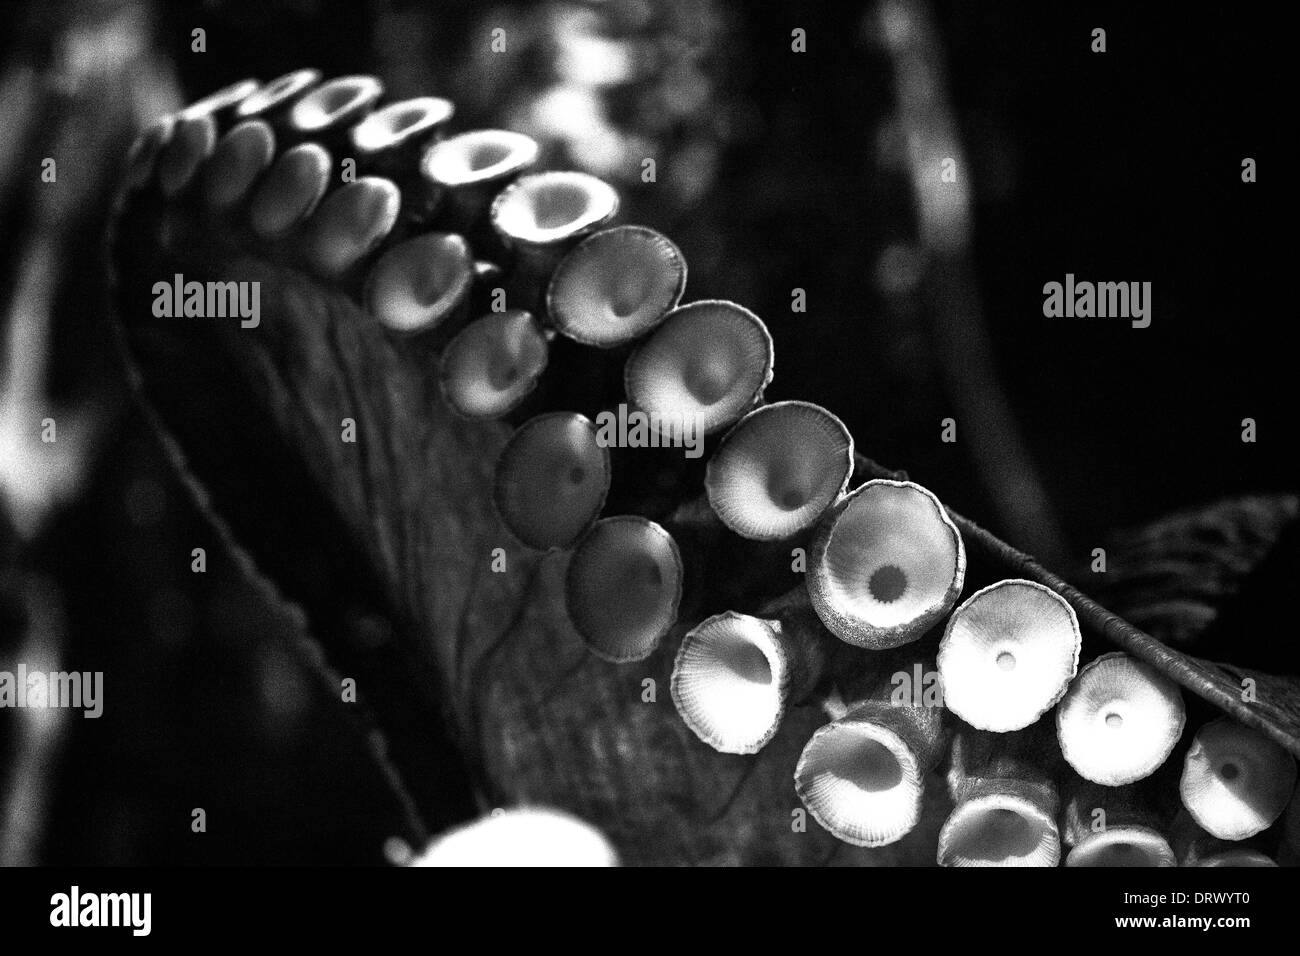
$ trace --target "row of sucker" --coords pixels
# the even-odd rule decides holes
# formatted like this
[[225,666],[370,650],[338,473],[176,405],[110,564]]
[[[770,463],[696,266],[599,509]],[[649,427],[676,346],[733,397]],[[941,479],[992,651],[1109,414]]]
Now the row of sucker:
[[[1163,825],[1142,788],[1173,754],[1186,722],[1181,690],[1155,669],[1123,653],[1106,653],[1079,669],[1082,640],[1076,613],[1058,593],[1027,580],[999,580],[959,601],[966,583],[966,543],[938,497],[913,481],[876,479],[852,487],[855,441],[839,417],[810,402],[765,400],[774,369],[773,340],[761,318],[737,303],[714,299],[684,302],[688,264],[672,240],[645,225],[615,224],[620,200],[613,187],[586,173],[536,169],[541,149],[532,138],[506,130],[450,131],[455,105],[433,95],[383,104],[384,84],[369,75],[332,79],[305,68],[262,85],[250,80],[225,88],[144,130],[131,153],[127,189],[156,189],[167,202],[191,200],[324,282],[338,283],[397,340],[438,342],[438,384],[450,410],[469,419],[504,419],[516,426],[496,461],[493,497],[503,528],[530,550],[569,552],[564,601],[575,632],[593,654],[616,665],[644,661],[678,628],[693,555],[679,548],[669,520],[605,512],[613,478],[610,451],[587,414],[536,407],[559,338],[621,363],[626,402],[659,437],[711,436],[703,492],[716,531],[752,542],[803,542],[808,548],[803,582],[767,606],[683,621],[671,677],[672,700],[685,725],[705,744],[721,753],[754,755],[773,739],[790,707],[814,702],[832,718],[808,739],[794,772],[794,791],[818,824],[845,843],[875,848],[902,839],[921,819],[927,779],[944,761],[952,810],[939,831],[936,859],[943,865],[1273,865],[1272,858],[1243,842],[1269,828],[1291,804],[1289,829],[1296,832],[1295,761],[1280,746],[1225,717],[1198,728],[1183,763],[1178,827]],[[942,704],[898,697],[891,676],[937,672]],[[513,302],[476,315],[477,289],[504,281]],[[1089,811],[1101,806],[1111,815],[1106,828],[1088,827]],[[353,175],[338,179],[339,160],[352,159]]]

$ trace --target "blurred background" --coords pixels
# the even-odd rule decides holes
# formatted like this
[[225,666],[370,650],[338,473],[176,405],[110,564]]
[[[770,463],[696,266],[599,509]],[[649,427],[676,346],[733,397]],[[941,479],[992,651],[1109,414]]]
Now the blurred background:
[[[0,710],[0,864],[383,863],[385,838],[403,830],[400,808],[366,751],[367,726],[313,678],[294,648],[301,636],[292,614],[226,568],[193,575],[176,555],[216,544],[128,398],[111,328],[102,242],[125,149],[143,122],[246,75],[265,80],[299,67],[380,75],[392,98],[434,93],[456,101],[455,127],[508,126],[543,141],[546,165],[585,169],[614,183],[625,197],[624,221],[647,223],[675,238],[691,267],[688,298],[734,298],[765,318],[776,341],[776,377],[768,397],[823,403],[845,419],[864,453],[929,485],[947,502],[1076,580],[1118,530],[1228,497],[1296,491],[1293,313],[1284,297],[1280,67],[1279,30],[1262,14],[1176,23],[1118,6],[885,2],[747,4],[741,0],[551,0],[537,3],[261,0],[257,3],[11,0],[0,48],[0,666],[108,672],[104,717],[85,721],[78,712]],[[1082,280],[1151,282],[1154,321],[1044,319],[1042,286],[1070,272]],[[221,821],[220,837],[190,832],[194,807]],[[1258,160],[1259,183],[1242,184],[1242,158]],[[1241,442],[1242,419],[1256,419],[1258,442]],[[956,183],[940,182],[942,159],[955,159]],[[1106,53],[1091,52],[1093,28],[1106,29]],[[58,441],[40,442],[44,419],[56,419]],[[44,158],[56,158],[57,182],[41,182]],[[506,52],[491,51],[493,29],[506,30]],[[957,441],[940,440],[947,417],[956,420]],[[206,52],[191,50],[193,29],[205,30]],[[644,158],[655,159],[655,182],[642,181]]]

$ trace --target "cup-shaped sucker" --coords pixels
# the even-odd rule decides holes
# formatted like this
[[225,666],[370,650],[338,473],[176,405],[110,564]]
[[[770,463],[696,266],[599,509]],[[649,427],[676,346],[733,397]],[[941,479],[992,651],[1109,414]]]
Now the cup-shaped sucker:
[[390,234],[397,221],[401,203],[400,190],[391,180],[367,176],[345,184],[327,196],[310,218],[300,251],[310,268],[319,275],[333,279],[343,279]]
[[290,148],[281,154],[256,186],[248,206],[248,221],[254,232],[263,237],[281,236],[313,213],[327,189],[331,158],[325,149],[314,143],[304,143]]
[[369,114],[383,94],[384,86],[375,76],[353,75],[332,79],[314,88],[298,99],[289,110],[284,134],[287,141],[293,143],[309,140],[320,143],[336,157],[348,157],[351,146],[349,134],[350,128]]
[[1175,867],[1177,862],[1169,841],[1161,831],[1158,818],[1137,788],[1131,785],[1119,787],[1105,786],[1079,779],[1070,787],[1065,797],[1061,827],[1064,842],[1070,849],[1066,859],[1066,867]]
[[367,310],[386,328],[401,334],[424,333],[445,325],[454,325],[465,313],[474,276],[474,264],[471,252],[463,237],[453,233],[429,232],[401,242],[384,251],[370,270],[363,295]]
[[164,196],[170,198],[178,195],[190,185],[199,170],[215,150],[217,141],[217,127],[210,114],[200,113],[191,116],[177,117],[168,140],[162,148],[157,164],[157,174],[159,187]]
[[602,348],[618,347],[650,333],[677,304],[685,288],[687,272],[685,261],[678,247],[662,234],[641,225],[623,225],[596,232],[579,243],[559,263],[549,281],[546,299],[547,314],[552,325],[563,335],[582,344]]
[[734,303],[720,300],[705,300],[680,306],[665,316],[660,326],[633,351],[624,368],[625,390],[632,405],[650,416],[651,426],[660,429],[693,427],[701,434],[713,433],[733,423],[758,402],[772,377],[774,351],[771,337],[762,321],[750,311]]
[[[1282,860],[1275,860],[1260,847],[1265,835],[1248,838],[1245,842],[1221,839],[1203,829],[1184,807],[1176,816],[1171,826],[1171,844],[1179,866],[1184,867],[1234,868],[1239,867],[1277,867]],[[1285,844],[1279,848],[1279,858],[1286,854]]]
[[617,664],[643,660],[653,652],[675,624],[682,593],[683,567],[680,553],[672,536],[657,523],[638,516],[617,516],[597,521],[574,549],[566,575],[565,598],[568,616],[588,649],[602,659]]
[[200,99],[182,109],[178,115],[178,119],[183,120],[208,115],[212,120],[219,135],[239,121],[238,107],[259,89],[259,83],[251,78],[231,84]]
[[495,234],[484,228],[493,199],[502,188],[536,163],[541,148],[530,136],[505,130],[486,129],[461,133],[437,142],[426,151],[420,165],[420,172],[442,198],[438,211],[438,222],[442,227],[466,234],[478,249],[482,244],[480,238]]
[[290,110],[297,101],[320,82],[322,74],[316,69],[300,69],[283,75],[271,81],[242,100],[236,107],[234,117],[236,121],[259,119],[267,123],[279,134],[286,127]]
[[824,408],[807,402],[787,401],[762,406],[747,414],[727,433],[706,467],[705,489],[710,505],[723,523],[742,537],[765,541],[785,539],[811,527],[831,504],[844,495],[854,466],[853,439],[842,421]]
[[722,753],[753,754],[762,749],[775,735],[788,707],[808,694],[820,676],[824,658],[816,636],[788,621],[762,618],[730,611],[709,617],[687,633],[678,649],[671,678],[671,697],[683,721],[705,743]]
[[938,659],[946,706],[973,727],[988,731],[1005,732],[1021,729],[1035,722],[1063,697],[1076,673],[1081,646],[1081,635],[1074,609],[1054,591],[1028,580],[1003,580],[974,593],[953,612],[941,642]]
[[176,120],[174,116],[164,116],[152,122],[137,136],[128,153],[126,161],[125,184],[128,190],[134,191],[142,190],[152,182],[161,156],[172,135]]
[[1185,724],[1185,710],[1179,686],[1147,664],[1120,651],[1102,655],[1080,670],[1056,710],[1057,736],[1064,757],[1081,777],[1099,784],[1113,787],[1131,783],[1152,774],[1165,761],[1182,735]]
[[254,119],[240,122],[220,138],[211,157],[204,166],[201,175],[202,193],[208,208],[215,210],[227,210],[243,202],[257,180],[270,165],[275,156],[276,142],[274,133],[269,125],[263,121]]
[[1056,787],[1034,759],[1035,747],[1012,736],[963,729],[955,735],[948,786],[956,805],[940,831],[937,860],[942,866],[1056,866],[1060,858],[1060,835],[1056,820],[1059,804]]
[[1276,867],[1278,863],[1261,851],[1256,849],[1238,847],[1226,849],[1220,852],[1198,858],[1195,862],[1183,865],[1198,867],[1211,868]]
[[366,174],[383,176],[393,180],[402,191],[402,212],[405,220],[422,224],[434,214],[439,198],[439,189],[420,172],[420,161],[430,145],[438,139],[455,110],[451,101],[438,97],[427,96],[391,103],[371,113],[349,131],[351,154],[356,160],[358,171]]
[[941,706],[919,702],[911,692],[901,695],[883,672],[862,692],[848,694],[847,713],[815,731],[803,749],[794,776],[796,793],[815,820],[836,838],[856,846],[877,847],[896,842],[913,829],[921,816],[926,777],[943,756],[945,738]]
[[619,196],[612,186],[589,174],[569,171],[546,171],[524,174],[500,192],[493,201],[490,211],[492,225],[504,246],[513,256],[515,286],[531,305],[541,305],[547,282],[564,255],[583,238],[611,221],[619,209]]
[[502,313],[490,313],[473,321],[458,333],[444,350],[440,365],[440,381],[445,398],[456,411],[467,418],[497,418],[517,407],[533,390],[547,363],[549,345],[545,334],[531,314],[522,310],[509,310]]
[[1224,840],[1242,840],[1266,829],[1281,816],[1296,786],[1297,772],[1294,758],[1278,744],[1256,731],[1225,717],[1210,722],[1199,729],[1186,755],[1180,785],[1180,794],[1184,806],[1199,825],[1212,835]]
[[808,553],[807,591],[813,606],[830,631],[848,644],[873,649],[893,648],[914,641],[940,620],[955,604],[965,580],[966,554],[962,537],[934,494],[912,482],[881,479],[864,483],[827,511],[822,518]]
[[[599,443],[594,423],[577,413],[555,412],[532,418],[515,431],[499,455],[494,478],[494,502],[505,527],[524,545],[539,550],[564,548],[574,544],[592,525],[604,504],[612,478],[608,450]],[[621,597],[615,594],[607,599],[617,601]]]
[[526,807],[497,812],[470,823],[454,828],[434,839],[424,851],[406,865],[419,867],[610,867],[619,865],[616,849],[599,830],[569,814],[549,809]]

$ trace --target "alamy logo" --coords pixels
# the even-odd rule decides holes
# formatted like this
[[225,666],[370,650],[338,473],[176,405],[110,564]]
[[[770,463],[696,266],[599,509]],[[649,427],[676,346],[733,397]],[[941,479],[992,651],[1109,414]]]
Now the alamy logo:
[[50,925],[56,927],[131,927],[134,936],[148,936],[151,931],[151,893],[81,893],[77,885],[72,885],[69,893],[57,893],[50,897],[51,908]]
[[650,413],[628,409],[627,404],[618,404],[617,411],[604,410],[596,415],[597,443],[602,447],[645,448],[680,447],[685,449],[685,457],[693,459],[701,457],[703,450],[703,430],[699,420],[693,416]]
[[103,672],[54,672],[28,671],[26,663],[20,663],[16,672],[0,671],[0,708],[60,708],[83,709],[85,718],[97,718],[102,715],[103,707],[102,689]]
[[1152,282],[1106,282],[1076,281],[1073,273],[1067,273],[1064,284],[1055,281],[1046,283],[1043,288],[1044,298],[1043,311],[1044,317],[1091,318],[1130,318],[1133,328],[1146,328],[1151,324]]
[[153,315],[162,318],[185,317],[218,318],[239,317],[241,328],[256,328],[260,323],[260,281],[211,281],[204,283],[196,281],[185,282],[183,274],[176,273],[171,283],[164,281],[155,282],[152,290],[154,295]]

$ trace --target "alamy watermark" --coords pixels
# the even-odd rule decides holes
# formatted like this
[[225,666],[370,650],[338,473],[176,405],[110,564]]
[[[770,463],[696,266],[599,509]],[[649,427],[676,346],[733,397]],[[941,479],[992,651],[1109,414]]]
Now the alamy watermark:
[[0,670],[0,708],[42,708],[82,709],[84,718],[99,718],[103,711],[103,672],[47,672],[36,670],[29,671],[25,663],[19,663],[16,672]]
[[1052,281],[1043,286],[1043,316],[1051,318],[1129,318],[1133,328],[1147,328],[1151,325],[1152,297],[1152,282],[1106,282],[1076,281],[1074,274],[1067,272],[1064,283]]
[[56,893],[51,896],[50,925],[57,928],[89,927],[93,928],[118,927],[131,929],[134,936],[149,936],[151,931],[152,894],[148,892],[97,893],[81,891],[79,885],[72,885],[67,893]]
[[163,318],[193,317],[208,318],[240,317],[241,328],[256,328],[260,323],[260,282],[256,281],[190,281],[186,282],[182,273],[175,273],[172,282],[162,281],[156,282],[152,289],[154,295],[153,316]]
[[601,447],[650,448],[681,447],[687,458],[696,459],[703,455],[704,430],[697,416],[629,410],[627,404],[618,404],[616,411],[606,410],[596,415],[597,442]]

